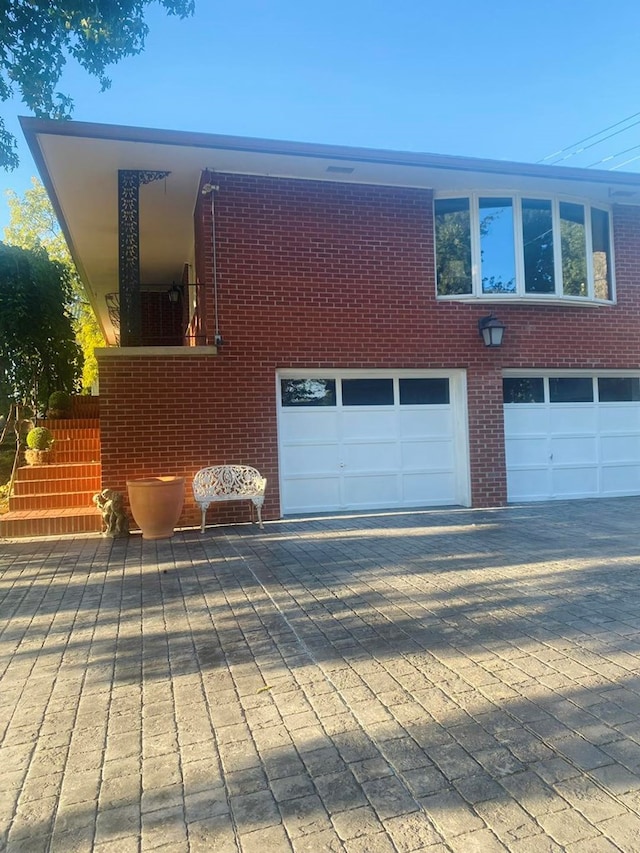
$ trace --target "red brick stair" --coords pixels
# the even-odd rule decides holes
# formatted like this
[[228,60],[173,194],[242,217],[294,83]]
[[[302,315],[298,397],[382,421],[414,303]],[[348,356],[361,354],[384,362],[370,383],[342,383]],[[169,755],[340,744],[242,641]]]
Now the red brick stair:
[[102,517],[92,501],[93,495],[101,489],[100,436],[97,402],[94,398],[85,398],[87,403],[74,403],[74,419],[41,421],[53,433],[54,441],[50,464],[22,466],[17,469],[13,492],[9,500],[9,512],[0,516],[0,536],[6,538],[98,532],[102,529]]

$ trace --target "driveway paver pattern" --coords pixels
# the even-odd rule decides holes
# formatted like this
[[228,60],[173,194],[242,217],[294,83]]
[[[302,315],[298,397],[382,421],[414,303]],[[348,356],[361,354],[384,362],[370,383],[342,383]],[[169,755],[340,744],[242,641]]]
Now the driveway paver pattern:
[[0,850],[123,853],[146,851],[265,853],[375,853],[425,851],[432,853],[603,853],[640,851],[640,583],[638,554],[640,498],[532,505],[478,511],[454,509],[336,516],[267,523],[263,533],[251,524],[180,532],[170,541],[146,542],[136,535],[115,542],[97,537],[0,542]]

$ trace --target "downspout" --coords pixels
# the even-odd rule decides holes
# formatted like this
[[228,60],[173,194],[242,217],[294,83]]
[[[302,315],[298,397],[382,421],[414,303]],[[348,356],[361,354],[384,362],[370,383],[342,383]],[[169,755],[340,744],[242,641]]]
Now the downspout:
[[[219,310],[218,287],[216,233],[215,193],[219,190],[219,186],[208,181],[203,186],[201,191],[203,195],[209,195],[211,208],[211,226],[213,277],[214,313],[214,344],[219,347],[224,343],[220,332],[219,319]],[[212,170],[207,170],[208,175],[211,179],[212,174]]]

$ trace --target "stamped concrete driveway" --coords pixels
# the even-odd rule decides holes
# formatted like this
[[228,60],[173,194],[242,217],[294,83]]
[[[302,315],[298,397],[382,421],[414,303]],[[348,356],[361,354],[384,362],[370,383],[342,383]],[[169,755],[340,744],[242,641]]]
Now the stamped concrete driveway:
[[85,538],[0,543],[1,670],[0,693],[0,848],[12,851],[192,851],[401,853],[493,853],[640,851],[640,576],[638,563],[640,498],[513,507],[491,511],[449,510],[292,520],[267,524],[264,533],[249,525],[182,533],[162,543]]

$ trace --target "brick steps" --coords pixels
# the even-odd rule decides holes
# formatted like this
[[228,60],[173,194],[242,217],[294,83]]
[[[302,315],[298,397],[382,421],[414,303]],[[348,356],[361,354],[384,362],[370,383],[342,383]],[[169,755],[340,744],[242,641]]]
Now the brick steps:
[[[22,466],[17,469],[13,492],[9,500],[9,512],[0,516],[0,536],[9,538],[99,532],[102,528],[102,518],[91,498],[101,487],[100,443],[99,419],[90,418],[44,420],[39,423],[53,432],[54,442],[50,464]],[[99,413],[98,405],[87,397],[88,402],[81,404],[83,411]]]
[[84,507],[92,505],[92,498],[97,489],[82,491],[72,490],[54,493],[49,491],[44,494],[31,494],[19,496],[12,495],[9,500],[9,511],[16,511],[37,510],[73,507]]
[[65,430],[65,434],[61,435],[58,431],[52,431],[54,435],[53,453],[62,446],[64,448],[72,445],[79,448],[97,448],[99,451],[100,441],[99,431],[95,429],[78,431],[76,436],[72,430]]
[[97,447],[76,447],[71,444],[64,447],[59,444],[55,444],[51,454],[52,462],[59,463],[86,462],[85,463],[99,462],[100,456],[99,444]]
[[100,409],[99,397],[83,396],[73,397],[72,411],[73,418],[79,418],[86,420],[91,418],[99,421]]
[[97,429],[100,429],[100,421],[96,418],[57,418],[53,420],[38,421],[38,426],[46,426],[56,437],[78,433],[81,435],[85,432],[89,435],[94,434]]
[[7,538],[28,537],[96,532],[100,532],[102,528],[102,517],[93,506],[60,509],[13,511],[0,516],[0,536]]
[[75,480],[90,477],[96,477],[100,478],[101,470],[100,462],[91,462],[53,463],[46,465],[42,465],[26,466],[19,469],[20,473],[20,481],[29,481],[47,479],[47,480],[58,479],[71,479]]
[[75,491],[90,492],[94,494],[101,489],[100,467],[99,463],[94,463],[97,472],[91,476],[71,476],[67,477],[53,476],[46,479],[19,479],[15,484],[12,498],[30,495],[43,495]]

